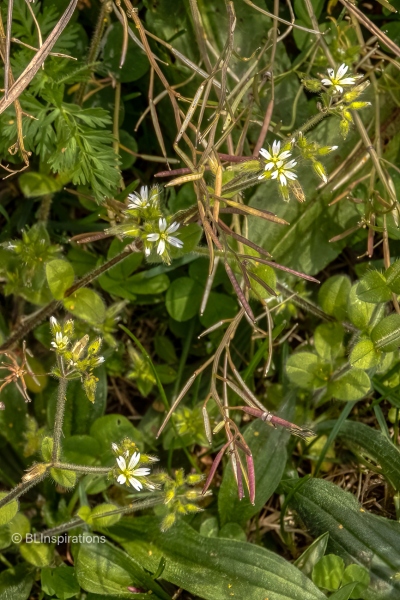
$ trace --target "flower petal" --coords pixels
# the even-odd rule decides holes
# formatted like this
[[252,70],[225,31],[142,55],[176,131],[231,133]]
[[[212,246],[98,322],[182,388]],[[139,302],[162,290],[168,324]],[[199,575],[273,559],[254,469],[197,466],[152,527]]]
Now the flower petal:
[[336,76],[337,79],[341,79],[345,74],[348,70],[349,67],[344,63],[342,64],[341,64],[337,71]]
[[136,469],[131,474],[137,477],[141,477],[149,475],[151,473],[151,469],[149,468],[142,468],[144,467]]
[[333,78],[335,73],[334,74],[334,69],[330,68],[328,68],[327,71],[328,74],[331,79]]
[[117,479],[117,482],[120,484],[124,484],[126,481],[126,476],[122,474],[120,474]]
[[342,93],[343,92],[343,88],[339,85],[337,84],[336,83],[335,88],[339,93]]
[[279,175],[279,179],[280,183],[282,186],[286,186],[287,184],[287,180],[284,173],[281,172]]
[[120,456],[116,458],[116,460],[118,465],[121,470],[125,470],[126,468],[126,462],[124,457],[122,456]]
[[289,151],[284,151],[280,153],[279,158],[281,160],[285,160],[285,159],[290,157],[291,156],[291,152]]
[[172,236],[168,236],[167,239],[168,243],[178,248],[182,248],[184,244],[183,245],[183,241],[177,238]]
[[129,482],[133,488],[134,488],[138,491],[140,491],[143,487],[143,486],[140,481],[134,478],[135,477],[130,477],[129,480]]
[[355,83],[355,78],[351,77],[347,77],[349,78],[340,79],[340,84],[343,85],[354,85]]
[[167,226],[167,223],[165,218],[160,218],[159,221],[159,228],[160,232],[164,232]]
[[276,140],[275,140],[272,145],[272,151],[274,156],[278,155],[280,150],[280,141]]
[[142,186],[140,190],[140,195],[143,199],[147,201],[148,197],[148,187],[146,186]]
[[278,169],[277,171],[276,169],[271,175],[271,179],[276,179],[278,177],[279,173]]
[[271,160],[272,158],[271,154],[266,150],[267,149],[261,148],[259,152],[260,155],[264,158],[268,160]]
[[178,222],[174,222],[167,228],[166,233],[173,233],[179,229],[180,225]]
[[323,79],[322,78],[321,83],[326,86],[331,86],[332,84],[331,80],[327,79]]
[[265,165],[264,169],[267,171],[268,171],[274,168],[275,167],[275,163],[273,162],[267,162]]
[[131,470],[137,465],[140,459],[140,453],[135,451],[130,459],[128,466],[128,469]]
[[296,160],[292,160],[290,161],[284,165],[285,170],[286,169],[290,169],[294,168],[297,164],[297,162]]
[[156,242],[160,238],[160,234],[158,233],[152,233],[147,235],[147,240],[152,242]]
[[165,249],[165,241],[164,239],[160,239],[157,249],[157,253],[160,255],[162,255],[164,253]]
[[297,175],[291,171],[285,170],[284,174],[285,174],[286,177],[292,180],[295,180],[297,177]]

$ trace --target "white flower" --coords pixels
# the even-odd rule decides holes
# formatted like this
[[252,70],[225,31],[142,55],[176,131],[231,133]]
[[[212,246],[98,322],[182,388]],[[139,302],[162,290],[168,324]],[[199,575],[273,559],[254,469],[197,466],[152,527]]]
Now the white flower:
[[63,336],[62,332],[56,332],[55,337],[55,341],[52,341],[51,344],[53,347],[59,350],[64,350],[68,345],[69,341],[68,337],[64,336]]
[[[270,148],[270,152],[264,149],[260,149],[260,154],[266,161],[264,169],[267,172],[271,171],[270,176],[271,179],[278,179],[280,184],[283,186],[287,186],[287,179],[295,180],[298,176],[291,170],[296,166],[297,162],[293,160],[286,162],[291,155],[289,150],[280,151],[281,144],[279,141],[275,140]],[[263,173],[259,178],[260,180],[266,177]]]
[[119,449],[117,444],[116,443],[112,443],[112,449],[114,452],[118,452]]
[[[172,233],[176,232],[180,225],[176,221],[167,227],[167,222],[165,218],[159,218],[159,233],[152,233],[147,235],[147,239],[149,242],[158,243],[157,249],[157,253],[161,256],[164,252],[167,244],[173,245],[178,248],[183,248],[183,242],[176,237],[169,235]],[[146,249],[146,255],[147,253],[147,247]]]
[[327,69],[328,77],[321,80],[321,83],[326,86],[334,86],[334,89],[340,93],[344,92],[342,86],[354,85],[358,76],[348,77],[344,77],[349,67],[343,63],[337,70],[336,72],[331,68]]
[[[127,456],[118,456],[116,459],[120,473],[117,478],[117,482],[120,484],[124,484],[128,482],[135,490],[140,491],[143,487],[143,483],[138,478],[145,477],[151,473],[149,468],[135,468],[140,460],[140,452],[134,452],[127,464]],[[146,486],[150,489],[154,489],[153,485],[146,482]]]
[[134,193],[128,195],[128,199],[131,201],[128,205],[128,209],[134,210],[137,209],[145,209],[150,205],[148,195],[148,186],[142,186],[139,194],[134,192]]
[[262,157],[266,159],[265,170],[270,170],[274,168],[277,163],[285,160],[291,156],[291,152],[287,150],[282,152],[280,151],[281,143],[280,141],[275,140],[270,148],[270,152],[263,148],[261,148],[259,153]]

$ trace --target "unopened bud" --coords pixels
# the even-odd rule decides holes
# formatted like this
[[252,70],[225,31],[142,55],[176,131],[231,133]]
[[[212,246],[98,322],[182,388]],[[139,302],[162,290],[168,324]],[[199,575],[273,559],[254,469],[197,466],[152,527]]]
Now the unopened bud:
[[371,103],[369,102],[363,102],[357,101],[359,102],[352,102],[349,106],[349,108],[355,110],[359,110],[366,107],[371,106]]
[[313,166],[314,170],[318,176],[322,179],[324,183],[328,183],[328,179],[323,165],[318,161],[313,161]]
[[169,513],[163,520],[161,526],[161,531],[164,532],[171,528],[175,522],[176,521],[176,517],[174,513]]
[[302,82],[304,86],[307,90],[311,92],[316,93],[320,91],[322,87],[322,85],[320,81],[316,79],[303,79]]
[[176,493],[175,489],[169,489],[165,494],[165,496],[164,503],[167,504],[172,500],[173,500],[176,494]]
[[50,320],[50,328],[53,335],[54,335],[58,332],[61,332],[61,327],[59,323],[55,317],[53,316],[51,316],[49,322]]
[[189,485],[196,485],[200,483],[204,480],[204,475],[200,474],[189,474],[186,479],[186,483]]
[[317,154],[321,156],[329,154],[329,153],[338,149],[338,146],[325,146],[318,149]]
[[349,123],[347,120],[343,119],[340,123],[340,132],[343,138],[346,139],[347,136],[349,131]]
[[97,338],[95,341],[90,344],[87,350],[87,354],[88,356],[92,356],[97,355],[101,347],[102,341],[102,339],[101,338]]

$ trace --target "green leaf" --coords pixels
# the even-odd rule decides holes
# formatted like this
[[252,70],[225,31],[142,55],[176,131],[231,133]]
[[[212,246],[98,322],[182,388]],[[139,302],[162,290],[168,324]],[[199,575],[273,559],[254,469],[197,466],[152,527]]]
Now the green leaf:
[[396,294],[400,294],[400,260],[396,261],[385,271],[384,276],[386,280],[386,283],[389,287],[392,292]]
[[63,299],[65,291],[73,284],[74,278],[74,271],[71,264],[68,261],[56,259],[46,264],[46,274],[51,293],[55,299],[59,300]]
[[101,453],[100,443],[94,437],[87,435],[73,435],[66,438],[63,443],[63,460],[70,463],[82,465],[91,465],[96,462]]
[[34,573],[31,567],[25,563],[22,563],[12,568],[6,569],[0,573],[0,600],[26,600],[29,598],[34,580]]
[[380,354],[375,348],[374,344],[370,338],[366,338],[359,341],[353,348],[350,354],[349,361],[352,366],[361,369],[367,370],[378,365],[380,361]]
[[110,414],[99,418],[93,424],[90,430],[90,435],[96,439],[100,445],[102,452],[110,452],[112,443],[118,443],[126,437],[131,439],[140,446],[141,442],[141,434],[124,415]]
[[201,324],[206,328],[211,326],[221,320],[232,318],[236,315],[238,309],[238,305],[235,299],[228,295],[216,292],[210,292],[205,311],[200,317]]
[[360,299],[358,295],[360,282],[357,282],[352,286],[349,297],[347,310],[349,319],[356,327],[362,330],[367,328],[371,318],[374,310],[374,306],[369,303],[365,302]]
[[336,379],[329,382],[328,387],[328,393],[332,396],[339,400],[348,401],[352,401],[360,399],[367,394],[371,387],[369,376],[366,372],[360,369],[352,368]]
[[337,319],[341,321],[345,320],[348,316],[347,311],[348,300],[351,288],[351,283],[349,277],[342,275],[335,275],[337,276],[330,277],[320,288],[318,296],[321,308],[328,314],[333,316]]
[[357,295],[359,299],[365,302],[375,304],[388,301],[391,299],[391,291],[386,282],[384,277],[380,272],[371,270],[362,278],[357,287]]
[[239,524],[234,522],[224,524],[217,535],[221,538],[238,540],[241,541],[246,542],[247,540],[246,532],[244,530]]
[[326,549],[329,537],[328,531],[317,538],[302,554],[293,564],[302,571],[305,575],[310,576],[313,569],[317,562],[324,556]]
[[325,597],[306,576],[276,553],[267,550],[257,545],[230,539],[202,536],[185,523],[180,521],[165,533],[160,532],[160,523],[152,517],[140,517],[133,519],[124,519],[110,530],[110,535],[120,543],[132,557],[139,561],[148,571],[155,572],[162,557],[166,560],[162,578],[206,600],[226,600],[231,597],[245,600],[263,600],[267,597],[271,600],[324,600]]
[[368,587],[370,583],[370,577],[368,571],[363,567],[359,565],[355,564],[351,564],[345,569],[342,581],[343,586],[350,583],[357,582],[357,584],[349,597],[352,599],[357,599],[361,597],[364,592]]
[[70,296],[63,301],[64,307],[73,315],[82,319],[83,320],[95,325],[103,323],[106,316],[106,307],[101,297],[93,290],[86,288],[80,288]]
[[92,525],[96,529],[109,527],[117,523],[121,519],[121,514],[116,514],[105,516],[101,516],[103,515],[117,510],[118,506],[108,503],[103,503],[94,507],[91,512],[88,522],[88,524]]
[[[295,509],[302,521],[313,536],[318,536],[325,532],[329,532],[328,550],[342,557],[346,563],[355,563],[363,565],[369,571],[371,578],[370,587],[363,593],[364,600],[393,600],[400,595],[400,580],[396,577],[400,564],[400,523],[368,513],[360,507],[353,495],[334,484],[320,479],[310,479],[301,486],[297,487],[290,499],[289,505]],[[288,493],[297,482],[286,480],[281,485]]]
[[20,544],[19,549],[22,556],[25,560],[36,567],[44,567],[50,564],[53,559],[54,555],[54,550],[53,546],[39,542],[35,542],[25,543],[25,542]]
[[21,190],[26,198],[32,198],[47,195],[51,195],[61,190],[63,186],[63,182],[55,177],[51,177],[42,173],[34,172],[28,172],[20,175],[18,180]]
[[[98,594],[104,594],[121,598],[132,598],[132,593],[127,588],[132,585],[153,591],[152,598],[162,600],[171,600],[170,596],[165,592],[142,567],[141,561],[109,543],[86,543],[80,544],[75,561],[75,567],[79,585],[86,591]],[[138,600],[144,600],[150,596],[147,594],[134,594]]]
[[325,360],[331,362],[343,352],[344,327],[339,323],[324,323],[316,327],[314,334],[314,342],[315,348],[320,357]]
[[188,277],[180,277],[172,282],[166,294],[166,307],[169,314],[172,318],[179,322],[188,321],[198,313],[200,307],[203,291],[201,286],[196,282]]
[[178,237],[183,243],[183,247],[180,249],[170,246],[169,248],[171,257],[175,259],[183,256],[193,251],[198,245],[203,234],[203,231],[201,227],[194,222],[179,229],[179,233]]
[[[221,525],[231,522],[243,524],[260,510],[278,486],[283,473],[287,458],[286,446],[289,435],[283,428],[273,429],[261,420],[254,420],[245,430],[244,437],[252,452],[254,462],[256,485],[255,505],[253,507],[247,496],[240,501],[238,497],[238,489],[230,461],[224,470],[224,474],[218,497],[218,507]],[[289,410],[289,405],[284,409],[285,419]]]
[[342,580],[345,566],[343,559],[338,556],[331,554],[323,556],[314,567],[312,574],[312,580],[319,588],[323,588],[329,591],[334,591],[338,589]]
[[[11,521],[18,512],[18,500],[12,500],[12,501],[0,508],[0,526],[5,525]],[[7,497],[7,492],[0,492],[0,499]]]
[[63,469],[55,468],[50,468],[50,474],[55,481],[60,485],[65,488],[73,488],[76,483],[76,473],[73,471]]
[[342,587],[329,597],[329,600],[350,600],[348,599],[352,597],[351,593],[352,594],[357,585],[356,583],[350,583]]
[[376,348],[381,350],[384,352],[391,352],[397,350],[400,345],[400,315],[396,314],[392,314],[380,321],[371,331],[371,338]]
[[46,567],[41,570],[41,583],[43,591],[50,596],[55,596],[61,600],[66,600],[75,596],[80,592],[80,587],[77,581],[74,567],[69,567],[65,565],[53,568]]
[[[20,535],[20,540],[24,539],[27,534],[31,532],[31,527],[29,519],[22,513],[17,513],[14,518],[10,521],[8,525],[8,529],[11,535],[16,533]],[[13,539],[13,543],[19,543],[15,537],[15,542]]]
[[[355,448],[359,460],[363,461],[366,466],[371,463],[363,457],[368,457],[381,467],[383,476],[389,481],[391,485],[396,491],[400,491],[400,451],[386,436],[379,431],[367,425],[351,420],[347,420],[342,423],[339,431],[337,435],[338,439],[347,443],[350,448]],[[318,434],[325,434],[331,431],[337,422],[332,420],[319,424],[316,429]]]
[[318,378],[321,373],[322,364],[319,358],[316,354],[309,352],[298,352],[288,357],[286,364],[286,371],[290,381],[301,388],[310,389],[322,386],[324,382]]

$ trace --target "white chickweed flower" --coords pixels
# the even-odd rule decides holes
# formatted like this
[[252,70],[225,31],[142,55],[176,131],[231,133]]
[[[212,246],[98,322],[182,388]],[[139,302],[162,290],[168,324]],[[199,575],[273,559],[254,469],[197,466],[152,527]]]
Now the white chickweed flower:
[[[147,235],[147,241],[155,243],[158,243],[157,248],[157,252],[160,256],[164,253],[167,243],[178,248],[183,248],[183,242],[176,237],[169,235],[177,231],[180,225],[176,221],[167,227],[167,222],[165,218],[159,218],[159,232],[153,233]],[[148,251],[146,247],[146,254],[148,254]]]
[[321,80],[321,83],[326,86],[334,86],[334,88],[337,92],[342,93],[343,91],[343,86],[354,85],[359,76],[345,77],[349,67],[343,63],[340,66],[335,73],[334,69],[331,68],[327,69],[328,77]]
[[[292,153],[288,150],[281,151],[281,145],[280,141],[275,140],[269,150],[261,149],[260,154],[266,161],[264,168],[266,172],[272,171],[269,175],[271,179],[278,179],[281,186],[287,186],[287,179],[295,180],[298,176],[292,170],[296,165],[298,161],[292,160],[286,162]],[[263,173],[258,179],[262,179],[267,176]]]
[[56,332],[55,337],[55,341],[51,341],[51,345],[58,350],[64,350],[68,347],[69,340],[67,336],[63,336],[62,332]]
[[134,192],[134,193],[127,195],[130,202],[128,205],[128,209],[132,210],[139,209],[144,209],[148,207],[150,203],[149,204],[148,191],[148,186],[142,186],[139,193]]
[[119,472],[117,479],[118,484],[129,484],[139,492],[143,487],[144,483],[148,489],[154,489],[156,487],[142,479],[150,474],[150,468],[135,468],[138,464],[140,460],[140,452],[134,452],[127,463],[128,457],[118,456],[116,459]]

